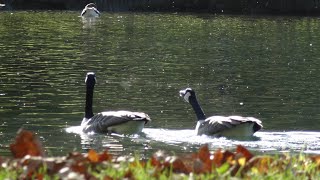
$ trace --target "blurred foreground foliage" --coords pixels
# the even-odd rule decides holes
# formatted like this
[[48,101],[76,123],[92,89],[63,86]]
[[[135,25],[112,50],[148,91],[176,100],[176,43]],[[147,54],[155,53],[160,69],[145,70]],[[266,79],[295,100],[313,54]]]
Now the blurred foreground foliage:
[[179,156],[175,156],[169,155],[162,151],[158,151],[146,160],[142,160],[137,157],[114,156],[106,151],[99,153],[94,150],[90,150],[84,154],[76,152],[72,152],[65,156],[61,157],[46,157],[41,144],[37,137],[31,131],[20,130],[15,141],[10,147],[13,157],[0,157],[0,179],[94,179],[102,179],[106,180],[121,179],[228,179],[232,178],[249,179],[318,179],[320,176],[320,155],[309,155],[303,154],[290,156],[289,154],[269,155],[254,155],[242,146],[238,145],[235,152],[219,149],[213,152],[209,151],[208,146],[204,145],[195,153],[189,153]]

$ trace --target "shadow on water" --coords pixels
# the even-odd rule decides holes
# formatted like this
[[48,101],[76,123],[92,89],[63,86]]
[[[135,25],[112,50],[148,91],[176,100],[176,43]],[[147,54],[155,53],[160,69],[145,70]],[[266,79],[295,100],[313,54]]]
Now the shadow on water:
[[[260,152],[276,153],[283,152],[290,152],[297,153],[301,152],[313,154],[320,154],[320,132],[304,132],[300,131],[280,132],[267,132],[263,131],[255,133],[254,137],[248,138],[238,138],[212,137],[204,135],[200,136],[195,134],[194,130],[159,129],[151,128],[145,128],[141,135],[128,136],[114,135],[109,136],[93,134],[94,135],[88,135],[81,133],[80,126],[76,126],[65,129],[69,133],[76,133],[80,135],[82,147],[85,150],[93,148],[102,150],[106,149],[115,154],[122,154],[126,151],[131,152],[135,152],[132,150],[140,150],[141,154],[150,154],[159,149],[169,149],[175,153],[192,152],[197,150],[202,144],[208,144],[211,150],[214,150],[218,148],[228,149],[232,149],[236,147],[236,145],[242,145],[253,151]],[[125,147],[129,143],[131,147]]]

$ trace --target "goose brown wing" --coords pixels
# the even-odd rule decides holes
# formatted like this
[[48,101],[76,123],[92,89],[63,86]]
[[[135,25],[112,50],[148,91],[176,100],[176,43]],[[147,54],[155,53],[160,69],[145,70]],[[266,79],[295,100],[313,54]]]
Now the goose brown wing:
[[202,134],[206,134],[217,134],[225,130],[230,129],[237,126],[238,125],[246,123],[254,123],[253,127],[253,131],[255,132],[259,130],[263,127],[262,124],[262,122],[258,119],[251,117],[231,116],[212,116],[208,118],[204,120],[204,121],[199,127],[199,133],[201,134],[203,133],[200,132],[207,132]]
[[105,112],[102,112],[97,114],[90,119],[88,121],[86,124],[86,128],[84,128],[84,132],[88,132],[92,131],[100,133],[107,133],[109,129],[109,127],[114,126],[120,125],[126,123],[130,121],[144,121],[145,124],[152,120],[150,118],[147,114],[140,112],[120,111],[109,111]]

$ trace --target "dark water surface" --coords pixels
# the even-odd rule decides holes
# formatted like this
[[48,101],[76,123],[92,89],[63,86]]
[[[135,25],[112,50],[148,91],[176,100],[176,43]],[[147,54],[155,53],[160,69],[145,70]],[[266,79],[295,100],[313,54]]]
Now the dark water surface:
[[[0,12],[0,155],[10,155],[8,147],[20,127],[31,130],[39,136],[49,155],[65,155],[71,151],[85,152],[89,148],[100,150],[107,148],[117,154],[132,154],[137,152],[143,155],[162,149],[178,152],[194,151],[202,144],[208,143],[212,149],[219,147],[234,148],[236,144],[242,144],[251,149],[262,152],[269,151],[288,151],[320,153],[320,110],[319,106],[320,76],[320,17],[263,17],[184,14],[105,13],[94,21],[84,21],[78,16],[79,12],[14,12]],[[145,129],[143,134],[130,137],[117,136],[87,135],[79,133],[79,126],[84,113],[85,93],[84,75],[89,71],[96,72],[98,81],[94,96],[94,111],[98,112],[106,109],[143,111],[149,114],[153,120]],[[195,116],[190,106],[179,97],[178,91],[186,87],[193,87],[197,92],[198,98],[206,114],[255,116],[263,121],[264,129],[256,134],[256,138],[252,140],[235,140],[194,135]]]

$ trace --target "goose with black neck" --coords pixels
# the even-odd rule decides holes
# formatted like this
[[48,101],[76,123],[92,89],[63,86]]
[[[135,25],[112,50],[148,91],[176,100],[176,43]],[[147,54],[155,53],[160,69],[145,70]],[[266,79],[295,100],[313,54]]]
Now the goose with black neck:
[[84,117],[81,123],[81,127],[83,132],[88,133],[92,132],[95,133],[104,133],[111,134],[109,133],[126,134],[124,135],[132,134],[136,134],[140,133],[146,124],[151,121],[150,117],[146,113],[140,112],[133,112],[124,110],[118,111],[105,111],[98,113],[95,116],[93,113],[93,96],[94,88],[96,81],[96,75],[92,72],[88,72],[85,80],[86,86],[86,94],[85,113]]
[[220,137],[220,136],[229,137],[249,137],[262,128],[262,122],[258,119],[253,117],[231,116],[218,116],[220,115],[212,116],[207,118],[204,113],[197,99],[196,94],[194,90],[190,88],[185,89],[180,91],[180,96],[183,97],[186,102],[190,103],[196,115],[197,119],[197,124],[195,130],[198,135],[210,135]]

